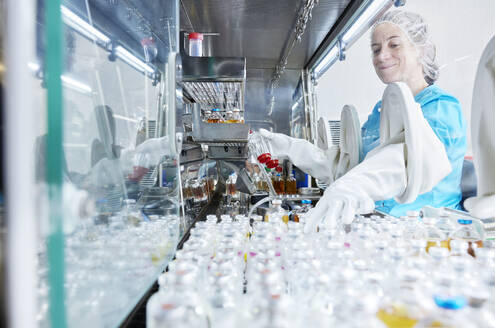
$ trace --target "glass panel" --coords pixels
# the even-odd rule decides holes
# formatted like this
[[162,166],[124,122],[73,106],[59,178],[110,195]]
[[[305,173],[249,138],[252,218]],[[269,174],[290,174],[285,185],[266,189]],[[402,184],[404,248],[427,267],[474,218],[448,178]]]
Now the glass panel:
[[[40,109],[37,114],[36,173],[39,188],[37,193],[41,203],[51,211],[40,215],[39,283],[38,296],[39,300],[38,321],[40,326],[115,327],[123,321],[171,260],[180,237],[179,224],[179,206],[178,157],[174,152],[175,135],[167,135],[171,130],[159,129],[157,122],[167,121],[170,112],[159,113],[159,108],[174,111],[169,105],[168,94],[162,91],[167,83],[175,83],[174,74],[166,69],[170,52],[178,51],[178,1],[95,1],[75,0],[58,3],[39,1],[37,8],[37,59],[29,64],[35,82],[35,93]],[[63,51],[56,51],[57,32]],[[57,30],[57,14],[62,27]],[[42,109],[48,100],[47,114]],[[56,165],[57,154],[60,159],[58,169]]]

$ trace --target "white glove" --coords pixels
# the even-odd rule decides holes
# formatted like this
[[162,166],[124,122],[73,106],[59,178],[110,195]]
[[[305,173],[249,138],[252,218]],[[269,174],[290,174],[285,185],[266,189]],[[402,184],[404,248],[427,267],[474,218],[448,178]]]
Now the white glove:
[[356,213],[362,214],[373,210],[375,201],[393,198],[402,203],[414,201],[418,195],[429,191],[451,171],[451,167],[443,145],[436,136],[423,115],[420,107],[414,100],[412,93],[405,83],[390,83],[385,90],[382,102],[383,106],[380,119],[380,146],[369,152],[363,162],[352,169],[339,179],[327,189],[315,208],[309,212],[306,218],[305,232],[315,231],[317,226],[322,222],[327,225],[332,225],[340,219],[344,223],[350,223]]
[[[87,191],[78,188],[70,182],[64,182],[62,188],[63,203],[62,207],[63,215],[63,230],[65,234],[69,234],[73,232],[81,222],[81,221],[90,217],[94,212],[94,201],[89,195]],[[37,209],[40,223],[39,227],[39,231],[42,236],[46,236],[53,232],[50,223],[49,210],[50,206],[48,194],[48,187],[46,183],[38,183],[35,188],[36,194]]]
[[341,125],[339,141],[339,145],[340,153],[338,157],[338,163],[334,171],[334,180],[338,179],[355,166],[361,161],[362,147],[362,140],[360,124],[357,112],[354,106],[350,105],[345,105],[341,112]]
[[259,133],[264,139],[270,149],[271,155],[277,158],[289,158],[289,152],[292,142],[297,139],[288,136],[284,134],[278,133],[273,133],[265,129],[259,129]]
[[464,202],[464,207],[474,216],[478,218],[490,218],[495,217],[495,171],[492,166],[495,161],[495,131],[492,126],[495,119],[495,37],[493,37],[485,49],[481,57],[478,67],[473,95],[472,111],[471,118],[471,129],[474,163],[478,180],[477,191],[477,197],[471,197]]
[[[434,187],[446,176],[450,173],[452,169],[443,144],[438,138],[423,115],[420,105],[416,103],[410,89],[405,83],[390,83],[385,90],[382,100],[382,109],[380,119],[380,146],[369,152],[366,157],[371,155],[392,143],[404,143],[403,161],[406,168],[406,178],[407,184],[403,193],[394,195],[396,201],[400,203],[409,203],[414,201],[419,195],[429,191]],[[377,199],[382,200],[387,198]]]
[[170,155],[171,153],[171,147],[168,136],[157,138],[151,138],[138,145],[135,149],[124,149],[121,153],[120,159],[124,170],[126,172],[132,169],[134,165],[143,166],[148,168],[158,165],[163,156]]
[[316,231],[316,227],[320,225],[333,226],[339,221],[345,224],[351,223],[356,214],[363,214],[372,212],[374,208],[374,201],[382,199],[387,199],[404,192],[407,183],[406,178],[406,171],[404,163],[404,144],[390,144],[371,156],[367,156],[365,160],[352,169],[346,174],[337,180],[325,190],[324,194],[315,207],[305,217],[306,223],[304,229],[305,233]]
[[469,211],[474,217],[483,219],[486,218],[491,218],[495,217],[495,195],[490,195],[488,196],[483,196],[471,197],[465,200],[464,205],[465,209]]
[[152,138],[145,141],[136,147],[135,153],[144,153],[150,155],[150,162],[152,166],[158,165],[160,160],[163,156],[170,155],[171,151],[171,145],[168,136],[166,136],[159,138]]
[[260,129],[260,134],[267,143],[270,148],[274,157],[283,158],[287,158],[300,169],[306,173],[326,184],[331,183],[346,173],[346,172],[359,163],[362,150],[362,145],[360,125],[356,109],[351,105],[345,105],[342,110],[341,115],[341,128],[339,146],[331,146],[326,149],[322,149],[303,139],[293,138],[283,134],[270,132],[264,129]]
[[327,183],[333,182],[334,178],[333,172],[338,162],[339,147],[333,146],[326,150],[322,150],[308,141],[303,139],[293,138],[283,134],[270,132],[264,129],[260,129],[260,134],[264,139],[271,149],[273,156],[277,158],[287,158],[300,169],[315,178]]

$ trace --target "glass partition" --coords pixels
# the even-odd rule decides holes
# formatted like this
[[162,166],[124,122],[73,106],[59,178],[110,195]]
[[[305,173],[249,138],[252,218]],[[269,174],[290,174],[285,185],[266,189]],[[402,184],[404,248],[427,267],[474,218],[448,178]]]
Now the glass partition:
[[39,1],[36,5],[36,58],[27,64],[32,74],[33,90],[36,101],[36,123],[33,147],[35,153],[36,193],[39,209],[38,290],[38,324],[42,327],[114,327],[122,323],[171,260],[180,237],[178,163],[174,130],[162,128],[175,116],[169,97],[177,98],[165,91],[167,85],[175,84],[174,72],[167,68],[170,53],[178,51],[178,1],[153,2],[142,0],[110,1]]

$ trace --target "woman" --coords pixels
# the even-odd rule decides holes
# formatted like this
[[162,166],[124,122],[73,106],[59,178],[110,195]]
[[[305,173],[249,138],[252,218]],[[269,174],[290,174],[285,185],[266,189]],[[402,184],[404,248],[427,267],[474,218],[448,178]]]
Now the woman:
[[[430,191],[419,195],[413,203],[400,204],[392,199],[378,201],[374,204],[377,209],[395,216],[404,216],[408,210],[418,210],[425,206],[458,208],[461,197],[460,183],[463,160],[466,149],[466,128],[461,108],[457,99],[434,85],[439,75],[435,47],[431,41],[428,28],[421,16],[408,12],[396,10],[387,13],[373,25],[371,45],[373,62],[378,77],[386,84],[394,82],[403,82],[408,86],[414,96],[414,100],[420,104],[423,115],[438,138],[443,144],[452,169],[450,173],[444,178]],[[318,178],[313,172],[321,172],[324,159],[327,171],[334,170],[327,157],[321,155],[321,151],[308,142],[261,130],[261,134],[281,156],[286,156],[300,168]],[[367,159],[365,155],[380,144],[379,136],[381,100],[379,101],[363,126],[362,131],[364,163]],[[335,195],[352,193],[353,189],[339,190]],[[309,169],[309,165],[302,166],[297,163],[311,164],[313,168]],[[380,172],[373,172],[377,177]],[[324,194],[329,193],[328,188]]]
[[[458,100],[433,84],[438,79],[439,69],[436,60],[436,49],[430,38],[428,27],[420,15],[408,12],[396,10],[386,13],[374,26],[372,30],[371,45],[373,65],[380,80],[386,84],[393,82],[405,82],[412,91],[415,101],[420,104],[424,116],[437,136],[444,145],[452,168],[452,172],[430,191],[419,196],[414,202],[407,204],[400,204],[392,199],[376,202],[376,209],[397,216],[405,215],[408,210],[417,210],[427,205],[438,207],[460,208],[461,193],[460,184],[463,161],[466,150],[466,129],[463,114]],[[363,148],[364,156],[379,144],[380,101],[376,105],[362,128]]]

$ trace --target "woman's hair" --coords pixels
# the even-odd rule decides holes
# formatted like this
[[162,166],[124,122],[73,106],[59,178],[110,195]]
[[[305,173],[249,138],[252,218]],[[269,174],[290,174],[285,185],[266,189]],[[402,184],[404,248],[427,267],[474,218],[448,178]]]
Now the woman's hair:
[[414,46],[418,49],[419,59],[422,65],[424,77],[426,81],[429,85],[433,84],[439,77],[439,66],[436,59],[436,48],[433,42],[432,42],[428,25],[421,16],[415,13],[399,10],[393,10],[384,14],[373,26],[372,31],[379,25],[383,23],[391,23],[401,28]]

